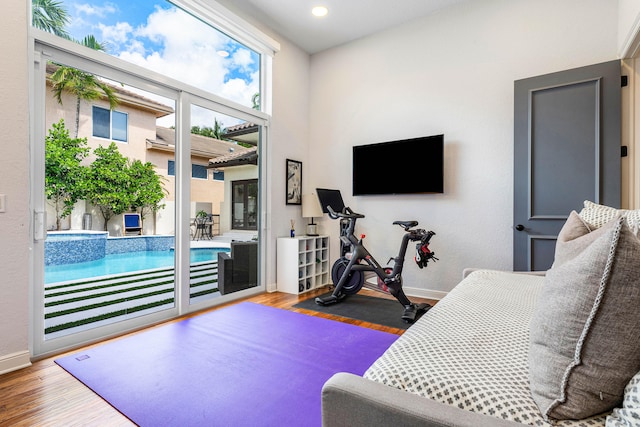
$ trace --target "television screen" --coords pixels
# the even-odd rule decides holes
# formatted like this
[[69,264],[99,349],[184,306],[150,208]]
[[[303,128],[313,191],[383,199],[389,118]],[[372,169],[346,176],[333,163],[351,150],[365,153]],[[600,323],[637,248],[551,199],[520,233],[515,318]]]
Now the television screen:
[[443,167],[444,135],[439,135],[402,140],[357,146],[353,146],[353,195],[411,194],[416,193],[443,193]]

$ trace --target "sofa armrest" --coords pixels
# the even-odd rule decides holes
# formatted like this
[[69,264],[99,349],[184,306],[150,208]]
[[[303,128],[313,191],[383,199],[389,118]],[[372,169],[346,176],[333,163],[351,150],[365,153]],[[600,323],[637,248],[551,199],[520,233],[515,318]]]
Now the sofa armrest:
[[[520,274],[524,274],[538,276],[544,276],[546,275],[546,271],[511,271],[514,273]],[[485,270],[487,269],[479,268],[466,268],[464,269],[463,270],[462,276],[463,280],[465,278],[470,274],[475,271],[481,270]]]
[[470,427],[494,426],[499,427],[513,427],[521,424],[464,410],[448,405],[348,373],[337,373],[326,382],[322,390],[322,427],[362,427],[381,426],[408,427],[413,426],[436,427],[449,427],[453,426]]

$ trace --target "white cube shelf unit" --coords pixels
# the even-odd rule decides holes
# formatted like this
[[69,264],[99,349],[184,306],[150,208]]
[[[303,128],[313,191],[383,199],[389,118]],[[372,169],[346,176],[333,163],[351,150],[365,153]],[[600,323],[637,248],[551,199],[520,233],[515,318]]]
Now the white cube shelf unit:
[[329,284],[330,279],[329,260],[329,236],[301,236],[292,238],[288,237],[277,238],[277,290],[283,292],[294,294],[302,293]]

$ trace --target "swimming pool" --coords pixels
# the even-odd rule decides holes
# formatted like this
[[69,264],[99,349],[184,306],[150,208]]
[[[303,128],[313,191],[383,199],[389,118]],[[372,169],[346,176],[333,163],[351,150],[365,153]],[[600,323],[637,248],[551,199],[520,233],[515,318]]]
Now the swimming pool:
[[[129,272],[174,266],[174,251],[169,249],[164,251],[145,251],[111,254],[97,260],[69,264],[45,265],[45,284],[117,274]],[[218,252],[230,252],[225,248],[191,248],[190,253],[190,263],[202,262],[216,260]]]

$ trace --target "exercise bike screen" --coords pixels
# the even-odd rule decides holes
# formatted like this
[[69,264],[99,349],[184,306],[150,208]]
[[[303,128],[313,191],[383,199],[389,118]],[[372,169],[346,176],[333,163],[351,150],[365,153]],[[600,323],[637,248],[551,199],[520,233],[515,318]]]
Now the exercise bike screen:
[[336,212],[342,212],[345,206],[341,195],[340,190],[326,189],[317,188],[316,190],[319,201],[322,208],[323,213],[329,213],[327,206],[331,206],[332,209]]

